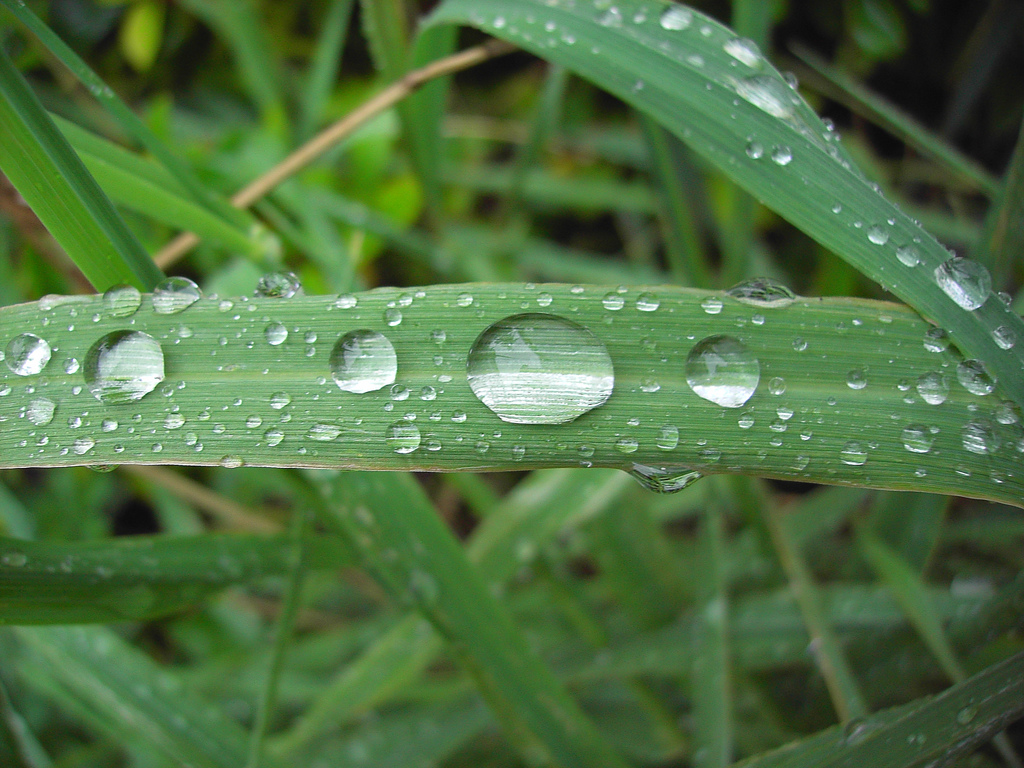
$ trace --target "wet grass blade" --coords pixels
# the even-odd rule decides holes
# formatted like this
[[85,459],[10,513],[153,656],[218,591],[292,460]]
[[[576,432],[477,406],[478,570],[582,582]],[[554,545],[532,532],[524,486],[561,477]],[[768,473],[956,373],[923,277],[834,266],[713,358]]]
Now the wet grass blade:
[[[662,287],[656,289],[517,284],[491,284],[379,290],[343,297],[199,299],[178,314],[157,313],[148,294],[130,319],[131,329],[152,338],[132,337],[162,359],[162,378],[153,357],[125,359],[128,380],[139,374],[141,399],[110,403],[90,361],[101,339],[126,331],[126,319],[102,297],[65,297],[0,309],[7,360],[0,370],[7,420],[0,434],[0,467],[172,463],[456,471],[468,469],[517,470],[586,464],[645,472],[653,484],[689,474],[729,472],[852,485],[962,494],[1024,505],[1013,411],[990,395],[981,394],[952,347],[943,352],[928,351],[922,342],[929,327],[907,308],[862,299],[796,300],[786,307],[753,307],[721,293]],[[564,424],[510,423],[502,420],[472,392],[466,373],[470,348],[488,325],[526,310],[567,318],[586,327],[607,351],[614,370],[613,394],[605,404]],[[745,404],[731,409],[699,396],[688,380],[687,367],[703,359],[694,341],[723,334],[738,340],[758,365],[758,376],[744,379]],[[383,335],[395,350],[396,378],[367,393],[343,392],[332,377],[331,354],[343,335],[361,329]],[[31,341],[41,351],[21,368],[12,353]],[[35,374],[45,349],[25,333],[44,341],[52,359]],[[134,433],[123,428],[131,418],[138,422]],[[538,415],[546,416],[546,401],[538,400]]]
[[[70,624],[142,620],[172,613],[199,602],[218,589],[264,576],[287,573],[290,566],[286,536],[210,535],[197,536],[136,537],[77,543],[0,539],[0,624]],[[311,567],[336,567],[349,562],[348,549],[335,537],[312,540]]]
[[[977,279],[977,293],[984,303],[970,312],[939,284],[935,271],[950,258],[949,252],[911,218],[878,193],[856,169],[837,139],[764,57],[721,24],[684,6],[666,5],[657,14],[639,0],[632,0],[607,8],[578,4],[549,5],[538,0],[445,0],[428,20],[432,24],[458,23],[474,26],[574,71],[656,119],[716,167],[774,211],[949,332],[966,356],[981,360],[1004,385],[1007,396],[1024,406],[1024,344],[1004,350],[993,336],[1002,325],[1017,338],[1024,338],[1024,322]],[[899,248],[915,248],[915,259],[901,260],[896,253]]]
[[5,137],[0,144],[0,167],[49,231],[90,282],[100,291],[122,282],[143,289],[150,289],[158,283],[162,275],[50,119],[5,52],[0,49],[0,133]]
[[32,652],[23,659],[20,673],[28,685],[37,689],[99,729],[128,745],[142,742],[168,759],[202,768],[237,768],[245,760],[245,735],[237,724],[218,709],[186,689],[179,680],[110,630],[102,627],[52,628],[19,627],[14,630],[16,637]]
[[497,600],[410,475],[382,475],[374,473],[344,473],[332,485],[332,499],[337,506],[336,522],[358,549],[366,565],[396,599],[414,604],[449,642],[458,659],[466,666],[509,737],[520,749],[564,765],[595,766],[622,766],[622,762],[544,664],[537,658],[503,606]]

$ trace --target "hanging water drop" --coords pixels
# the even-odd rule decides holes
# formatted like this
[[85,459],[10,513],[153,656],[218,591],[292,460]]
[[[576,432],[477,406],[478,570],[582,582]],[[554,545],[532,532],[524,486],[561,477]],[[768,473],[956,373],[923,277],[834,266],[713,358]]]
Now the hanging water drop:
[[127,403],[140,399],[153,390],[164,378],[164,356],[159,343],[149,335],[138,331],[117,331],[105,335],[90,348],[84,362],[84,378],[92,394],[101,402],[113,404]]
[[183,277],[169,277],[155,287],[152,296],[152,300],[154,311],[159,314],[176,314],[185,310],[201,298],[202,294],[198,286],[192,281]]
[[330,360],[331,375],[341,390],[356,393],[364,393],[378,390],[395,382],[397,371],[397,358],[394,348],[388,339],[380,333],[367,329],[360,329],[346,334],[334,346]]
[[568,422],[601,405],[611,396],[614,382],[612,361],[604,344],[590,330],[562,318],[545,314],[522,314],[505,318],[491,325],[477,338],[470,350],[467,363],[468,381],[475,395],[502,420],[513,423],[532,424],[548,424]]
[[692,390],[700,397],[724,407],[737,408],[746,403],[755,392],[760,378],[760,363],[744,344],[731,336],[715,335],[703,339],[691,349],[685,364],[687,382]]
[[691,485],[704,475],[699,471],[684,467],[676,467],[654,466],[634,463],[629,473],[642,485],[649,490],[659,493],[672,493],[680,491]]
[[991,293],[991,277],[987,269],[979,263],[962,257],[953,257],[936,268],[934,274],[936,282],[947,295],[962,308],[974,311],[983,305]]
[[49,343],[39,336],[29,333],[23,333],[11,339],[6,348],[4,360],[12,372],[20,376],[34,375],[40,373],[50,360],[52,352]]

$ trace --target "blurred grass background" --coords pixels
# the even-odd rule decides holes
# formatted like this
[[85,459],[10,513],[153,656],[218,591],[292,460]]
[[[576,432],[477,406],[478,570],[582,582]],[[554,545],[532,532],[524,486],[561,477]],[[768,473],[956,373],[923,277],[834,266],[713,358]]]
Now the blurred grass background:
[[[1024,649],[1024,519],[998,504],[717,476],[670,497],[648,494],[619,473],[558,471],[525,474],[418,476],[412,489],[393,476],[373,491],[381,503],[428,502],[457,536],[532,648],[570,689],[616,751],[634,764],[714,766],[755,755],[842,721],[853,743],[870,713],[932,694]],[[419,614],[438,622],[429,579],[405,573],[406,598],[385,560],[360,567],[310,478],[282,470],[124,470],[103,474],[83,469],[4,471],[0,488],[0,533],[52,547],[32,552],[39,578],[60,593],[38,623],[112,622],[111,626],[0,632],[3,729],[24,766],[233,765],[237,755],[259,754],[268,765],[522,765],[548,760],[504,715],[485,708],[457,647],[434,642]],[[682,284],[724,288],[745,277],[772,275],[802,294],[885,297],[880,288],[752,200],[669,136],[602,91],[525,53],[511,53],[457,75],[441,120],[441,156],[417,155],[416,125],[431,126],[428,97],[376,119],[255,207],[264,229],[234,247],[206,241],[167,271],[189,276],[213,294],[248,294],[266,271],[287,268],[299,275],[308,294],[474,280]],[[1020,228],[993,220],[992,204],[1018,143],[1024,94],[1021,4],[861,0],[738,2],[697,5],[754,40],[776,64],[797,74],[804,96],[843,133],[845,147],[886,194],[957,252],[983,260],[1020,312]],[[215,190],[226,197],[405,71],[415,23],[430,7],[400,2],[85,2],[28,3]],[[87,290],[87,285],[6,183],[0,191],[0,304]],[[4,13],[1,42],[49,110],[119,144],[132,142],[51,54]],[[120,205],[132,230],[151,253],[177,234],[168,225]],[[961,760],[976,767],[1014,762],[1006,742]],[[194,538],[155,542],[156,553],[129,546],[138,534]],[[5,571],[7,606],[24,588]],[[1007,732],[1019,751],[1024,735],[1019,722]],[[459,48],[485,38],[463,30]],[[456,43],[441,38],[430,45],[435,54]],[[64,564],[68,583],[52,580]]]

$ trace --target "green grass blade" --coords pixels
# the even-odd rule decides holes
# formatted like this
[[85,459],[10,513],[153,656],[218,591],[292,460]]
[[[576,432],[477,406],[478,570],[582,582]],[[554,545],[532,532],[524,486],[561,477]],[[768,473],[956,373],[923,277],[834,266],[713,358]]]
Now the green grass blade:
[[194,202],[174,177],[159,166],[96,136],[65,120],[54,118],[57,125],[100,186],[116,203],[175,228],[185,229],[228,249],[261,258],[267,254],[268,244],[264,228],[251,218],[245,229]]
[[[176,612],[229,585],[264,576],[287,573],[290,565],[285,536],[220,535],[208,534],[201,536],[137,537],[74,543],[0,538],[0,624],[63,624],[141,620]],[[313,544],[310,563],[316,567],[336,567],[349,561],[348,549],[335,537],[319,537]]]
[[906,560],[875,535],[862,528],[858,533],[857,542],[859,551],[879,577],[891,590],[919,634],[948,677],[955,682],[962,682],[967,676],[956,657],[943,628],[938,614],[930,600],[921,577]]
[[997,288],[1005,287],[1012,277],[1020,256],[1024,251],[1024,121],[1023,123],[1000,190],[985,220],[979,257],[992,269],[994,281]]
[[949,499],[941,496],[926,494],[901,494],[883,493],[876,496],[866,527],[898,555],[905,564],[919,574],[924,572],[941,538],[944,519]]
[[[431,15],[430,24],[459,23],[479,27],[591,80],[637,109],[648,113],[733,180],[786,219],[948,331],[967,356],[983,360],[1016,403],[1024,405],[1024,343],[1004,351],[992,336],[1003,325],[1019,339],[1024,337],[1024,322],[992,294],[976,311],[966,311],[937,284],[934,271],[950,258],[948,251],[904,213],[878,193],[852,166],[848,156],[817,116],[763,57],[743,51],[736,57],[727,52],[736,34],[699,12],[673,6],[667,30],[661,23],[662,16],[637,0],[602,8],[579,4],[550,6],[537,0],[447,0]],[[916,267],[907,267],[895,256],[898,247],[917,247],[920,261]],[[554,25],[554,32],[544,32],[545,25]]]
[[925,156],[941,164],[944,168],[970,183],[990,197],[995,197],[1000,193],[1001,185],[998,179],[977,162],[961,153],[957,148],[945,141],[913,118],[838,68],[830,65],[811,50],[802,46],[794,46],[793,51],[817,76],[812,82],[815,86],[824,85],[828,96],[835,99],[856,113],[874,122]]
[[299,100],[298,137],[303,140],[310,138],[323,118],[331,90],[334,86],[355,0],[331,0],[316,45],[308,73]]
[[128,744],[143,742],[166,758],[201,768],[237,768],[245,759],[245,735],[237,724],[212,705],[185,689],[181,682],[110,630],[102,627],[53,628],[20,628],[14,630],[17,637],[39,660],[26,659],[22,673],[26,683],[41,690],[55,700],[87,716],[95,726]]
[[22,3],[11,0],[0,0],[6,9],[31,31],[75,76],[100,102],[125,131],[148,150],[182,185],[193,197],[196,202],[207,207],[214,213],[239,226],[246,226],[246,216],[222,198],[212,194],[185,163],[177,157],[121,99],[102,80],[81,58]]
[[155,287],[162,275],[47,115],[4,51],[0,50],[0,133],[5,137],[0,144],[0,167],[49,231],[92,284],[101,291],[117,283],[128,283],[143,289]]
[[[906,307],[861,300],[798,300],[785,308],[756,308],[717,293],[662,287],[655,289],[590,286],[496,284],[374,290],[337,302],[335,297],[200,299],[179,314],[158,314],[148,295],[128,323],[100,297],[70,297],[0,308],[0,346],[9,358],[0,368],[5,423],[0,433],[0,467],[127,463],[331,467],[413,470],[518,469],[587,465],[631,469],[637,464],[665,468],[666,476],[695,470],[704,473],[733,472],[822,482],[967,495],[1024,504],[1017,448],[1019,428],[993,395],[974,395],[956,382],[958,359],[953,349],[932,353],[922,345],[928,326]],[[473,394],[466,376],[468,354],[476,338],[493,322],[527,311],[541,311],[585,325],[606,346],[615,371],[614,391],[607,403],[565,424],[514,424],[503,421]],[[151,336],[163,360],[163,376],[143,379],[156,390],[132,402],[102,402],[88,386],[89,352],[100,339],[128,328]],[[686,363],[696,340],[724,333],[736,338],[760,361],[757,389],[742,408],[726,408],[699,397],[687,382]],[[341,335],[358,329],[374,330],[390,340],[397,358],[396,386],[359,394],[340,390],[331,375],[330,356]],[[53,358],[35,375],[15,357],[25,332],[46,341]],[[937,376],[949,390],[938,406],[919,399],[916,386],[922,376]],[[388,437],[412,413],[421,442],[405,453]],[[659,448],[663,429],[679,430],[679,441]],[[723,303],[720,311],[710,315],[701,305],[709,298]],[[607,295],[624,300],[621,310],[605,310]],[[135,358],[124,361],[130,379]],[[282,408],[271,402],[283,391]]]
[[[848,729],[832,728],[800,743],[738,763],[743,768],[851,768],[868,765],[878,768],[914,768],[965,754],[991,737],[1024,712],[1024,654],[1019,654],[990,667],[939,695],[918,700],[913,703],[878,713]],[[922,733],[928,733],[926,740],[919,737]]]
[[0,678],[0,764],[13,768],[51,768],[52,764],[32,735],[25,721],[13,707],[2,678]]
[[623,763],[539,659],[474,567],[410,475],[382,475],[374,473],[345,473],[332,486],[337,523],[357,547],[366,564],[395,598],[413,603],[452,644],[457,656],[467,667],[513,742],[530,753],[566,766],[619,766]]

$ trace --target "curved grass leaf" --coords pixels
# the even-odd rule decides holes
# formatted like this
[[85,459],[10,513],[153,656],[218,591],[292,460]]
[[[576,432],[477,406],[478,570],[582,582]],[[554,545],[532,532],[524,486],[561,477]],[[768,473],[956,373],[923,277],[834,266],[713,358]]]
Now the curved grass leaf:
[[[133,537],[99,541],[71,543],[0,538],[0,623],[21,625],[95,623],[148,619],[178,611],[227,586],[265,576],[287,573],[292,563],[287,536],[222,535],[207,534],[202,536]],[[310,567],[339,567],[351,560],[347,547],[336,537],[311,539]]]
[[[684,6],[628,0],[614,5],[576,3],[571,0],[445,0],[429,19],[428,24],[460,23],[475,26],[581,75],[654,118],[762,202],[948,331],[967,356],[983,360],[1014,401],[1024,405],[1024,343],[1005,351],[992,335],[1002,325],[1024,340],[1024,322],[992,293],[978,310],[966,311],[939,287],[933,273],[951,254],[912,219],[887,200],[857,171],[834,135],[749,41],[740,40],[728,27]],[[915,247],[920,263],[909,268],[895,254],[900,247]]]
[[[753,307],[720,293],[663,287],[657,289],[495,284],[376,290],[347,297],[200,299],[179,314],[157,314],[148,295],[131,317],[115,317],[103,297],[63,297],[0,309],[0,350],[8,350],[0,372],[0,467],[56,466],[128,463],[291,466],[407,470],[523,469],[558,466],[652,467],[657,480],[691,472],[732,472],[829,483],[950,493],[1024,504],[1019,458],[1022,430],[1015,410],[993,394],[975,395],[958,382],[959,359],[953,348],[932,353],[923,344],[928,326],[907,308],[863,299],[799,300],[784,308]],[[607,350],[614,368],[614,391],[606,403],[566,424],[504,422],[473,393],[467,379],[467,358],[476,338],[497,320],[529,312],[565,318],[588,329]],[[725,334],[739,341],[760,363],[756,391],[740,408],[723,407],[699,396],[687,381],[687,361],[703,338]],[[332,377],[331,356],[341,337],[360,328],[383,334],[394,347],[397,364],[395,381],[361,394],[341,390]],[[129,330],[149,335],[163,362],[160,381],[152,356],[121,359],[120,375],[154,389],[137,400],[104,403],[90,389],[104,392],[90,376],[100,340]],[[38,374],[19,375],[17,350],[27,332],[47,343],[51,358]],[[936,381],[943,403],[925,386],[920,382]],[[545,400],[538,399],[536,418],[547,417]]]
[[118,283],[129,283],[145,289],[154,287],[162,275],[58,130],[4,51],[0,50],[0,168],[60,245],[94,286],[102,290]]

